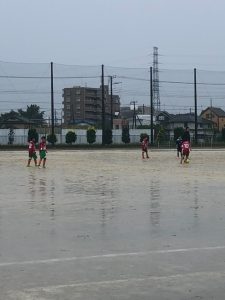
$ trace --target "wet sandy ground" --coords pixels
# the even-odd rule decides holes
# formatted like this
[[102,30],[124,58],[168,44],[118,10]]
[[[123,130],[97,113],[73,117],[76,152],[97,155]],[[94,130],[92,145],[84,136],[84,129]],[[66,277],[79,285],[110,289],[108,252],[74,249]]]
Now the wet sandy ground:
[[64,300],[69,299],[90,300],[127,299],[136,300],[149,299],[158,300],[171,299],[175,300],[188,299],[225,299],[225,151],[192,151],[190,164],[180,165],[175,151],[155,151],[150,154],[151,159],[142,161],[138,150],[125,151],[121,150],[106,151],[52,151],[48,152],[47,169],[26,168],[27,152],[0,152],[0,300]]

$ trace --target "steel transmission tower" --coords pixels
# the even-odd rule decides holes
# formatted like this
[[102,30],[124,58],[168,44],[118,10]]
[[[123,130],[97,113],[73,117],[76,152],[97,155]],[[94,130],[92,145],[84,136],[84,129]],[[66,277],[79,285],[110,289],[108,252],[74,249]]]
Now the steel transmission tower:
[[159,112],[160,110],[160,100],[159,83],[159,76],[158,59],[158,47],[154,47],[153,50],[153,99],[154,113]]

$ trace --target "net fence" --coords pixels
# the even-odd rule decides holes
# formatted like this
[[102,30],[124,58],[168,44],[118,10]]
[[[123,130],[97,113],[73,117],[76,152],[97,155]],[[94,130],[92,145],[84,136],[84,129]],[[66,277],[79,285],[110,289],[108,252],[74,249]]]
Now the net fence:
[[[0,62],[0,115],[11,110],[26,109],[28,105],[35,104],[39,106],[41,110],[45,112],[46,119],[51,117],[51,72],[50,63],[42,64]],[[179,70],[159,69],[158,78],[158,85],[157,96],[160,102],[160,109],[174,114],[194,111],[194,70]],[[105,66],[104,71],[104,85],[110,85],[109,79],[111,75],[113,79],[113,94],[119,95],[121,106],[129,106],[131,102],[135,101],[139,107],[146,106],[150,106],[150,71],[148,67],[144,68],[129,68]],[[100,88],[101,84],[101,66],[93,66],[63,65],[54,63],[53,79],[54,85],[54,106],[56,118],[63,119],[62,111],[63,89],[78,86],[85,87]],[[225,72],[219,71],[213,71],[197,70],[197,87],[198,113],[209,105],[225,109]]]

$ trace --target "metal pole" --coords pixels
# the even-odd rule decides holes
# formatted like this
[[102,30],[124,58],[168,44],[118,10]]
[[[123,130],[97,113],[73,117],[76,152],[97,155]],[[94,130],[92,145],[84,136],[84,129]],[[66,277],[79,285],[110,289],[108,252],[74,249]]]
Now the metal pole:
[[153,71],[151,66],[150,69],[150,102],[151,114],[150,119],[151,117],[151,126],[150,124],[151,130],[151,144],[152,146],[154,142],[154,138],[153,135],[154,134],[153,127]]
[[136,128],[136,111],[135,100],[134,102],[134,120],[135,130]]
[[194,94],[195,110],[195,143],[197,146],[198,142],[198,135],[197,133],[198,129],[197,114],[197,83],[196,68],[194,68]]
[[102,96],[102,145],[106,144],[105,143],[105,96],[104,79],[104,65],[102,65],[102,71],[101,80]]
[[112,88],[113,84],[113,78],[114,77],[110,76],[110,81],[111,95],[111,130],[113,130],[113,86]]
[[54,93],[53,78],[53,62],[51,62],[51,120],[52,118],[51,122],[52,120],[51,125],[51,134],[54,135]]

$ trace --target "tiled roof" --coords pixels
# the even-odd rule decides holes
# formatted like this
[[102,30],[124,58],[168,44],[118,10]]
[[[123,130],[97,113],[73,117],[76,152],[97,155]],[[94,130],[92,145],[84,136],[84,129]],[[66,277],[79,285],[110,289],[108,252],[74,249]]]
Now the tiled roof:
[[[194,113],[190,113],[186,114],[178,114],[173,117],[169,122],[170,123],[195,123],[195,117]],[[197,118],[197,122],[200,123],[210,123],[212,122],[199,116]]]
[[217,116],[220,117],[225,117],[225,111],[220,108],[216,107],[208,107],[207,109],[203,110],[201,114],[205,112],[205,111],[209,109],[210,110]]

